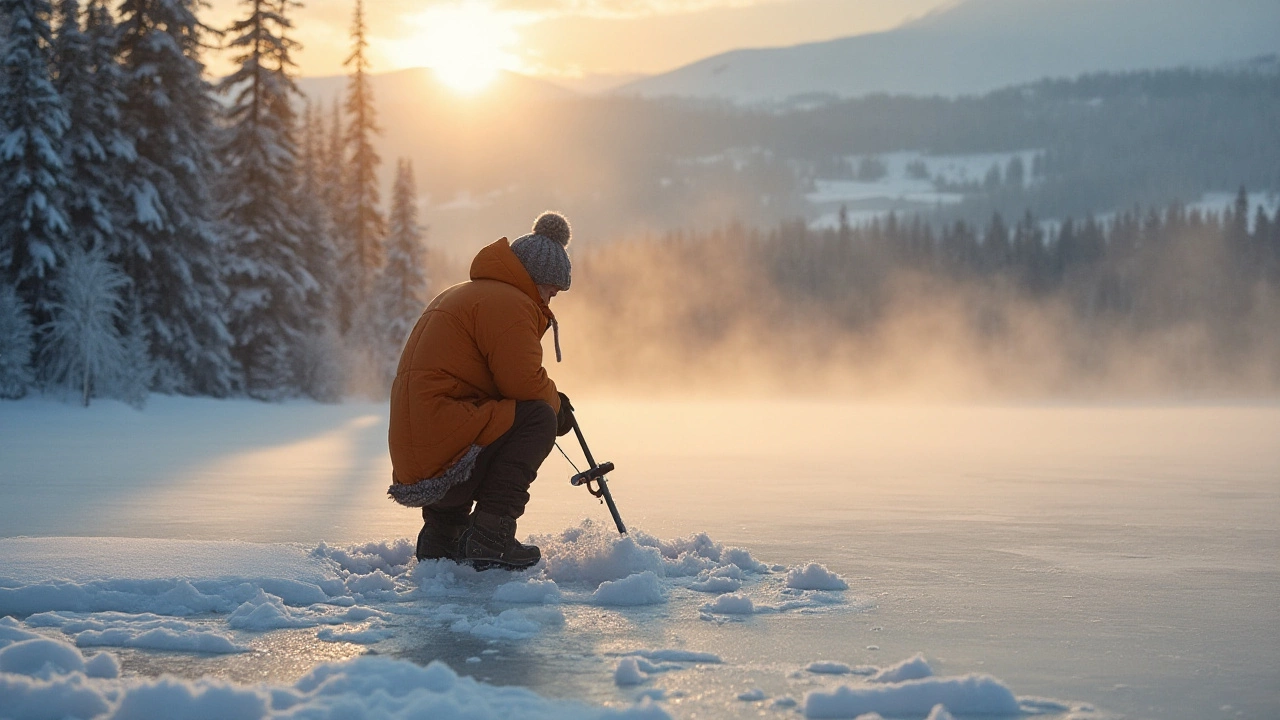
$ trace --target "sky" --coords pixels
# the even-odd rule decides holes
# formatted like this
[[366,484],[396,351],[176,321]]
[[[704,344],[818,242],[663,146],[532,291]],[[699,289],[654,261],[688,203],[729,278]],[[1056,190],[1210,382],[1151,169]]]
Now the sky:
[[[452,75],[459,84],[478,83],[485,74],[501,69],[550,78],[581,78],[602,75],[656,74],[735,48],[784,46],[884,30],[952,3],[956,0],[366,0],[365,7],[374,72],[427,66]],[[349,34],[355,0],[307,0],[293,14],[296,37],[304,46],[295,58],[305,76],[340,75],[350,47]],[[210,0],[205,21],[221,28],[245,12],[244,0]],[[227,73],[229,60],[216,53],[206,59],[215,76]]]

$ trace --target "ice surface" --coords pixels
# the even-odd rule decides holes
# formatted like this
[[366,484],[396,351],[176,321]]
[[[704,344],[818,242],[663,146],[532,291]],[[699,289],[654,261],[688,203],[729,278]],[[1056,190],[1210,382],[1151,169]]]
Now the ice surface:
[[7,718],[53,718],[62,717],[132,719],[163,718],[272,718],[429,717],[435,720],[535,718],[557,719],[624,718],[631,720],[669,720],[670,714],[647,698],[626,709],[591,708],[579,703],[545,699],[525,689],[492,687],[458,675],[440,662],[425,666],[371,655],[340,663],[321,664],[291,686],[237,685],[213,680],[185,681],[166,676],[158,679],[118,678],[108,670],[117,666],[92,659],[86,661],[74,646],[57,640],[38,638],[17,641],[0,648],[0,706]]
[[[841,712],[909,705],[918,720],[942,704],[957,717],[973,717],[943,689],[978,671],[1013,693],[1021,713],[1051,720],[1156,717],[1168,720],[1278,718],[1276,571],[1280,409],[1273,407],[884,407],[795,402],[587,404],[592,438],[622,468],[611,487],[633,533],[621,539],[601,506],[558,476],[554,457],[540,475],[520,536],[541,544],[547,561],[523,573],[478,572],[446,561],[415,562],[416,515],[385,501],[385,405],[266,404],[154,397],[143,412],[105,402],[86,410],[33,398],[0,406],[0,534],[0,560],[0,649],[41,639],[80,653],[83,670],[62,649],[10,650],[16,672],[0,671],[0,714],[19,718],[141,716],[161,706],[189,716],[224,717],[241,702],[247,717],[275,714],[385,716],[472,702],[477,718],[516,716],[503,692],[520,689],[532,716],[741,717],[796,717],[796,698],[850,695]],[[389,673],[422,680],[434,661],[454,676],[437,695],[403,685],[380,702],[368,667],[350,658],[385,660]],[[605,582],[618,597],[633,601],[659,590],[665,603],[601,605],[595,599]],[[936,675],[915,680],[869,681],[923,664]],[[747,601],[752,614],[705,613],[704,605]],[[324,665],[332,693],[298,683]],[[248,652],[202,652],[200,638],[214,638]],[[787,587],[810,573],[841,590]],[[638,686],[615,682],[624,661],[642,678]],[[737,695],[757,688],[766,698],[746,707]]]

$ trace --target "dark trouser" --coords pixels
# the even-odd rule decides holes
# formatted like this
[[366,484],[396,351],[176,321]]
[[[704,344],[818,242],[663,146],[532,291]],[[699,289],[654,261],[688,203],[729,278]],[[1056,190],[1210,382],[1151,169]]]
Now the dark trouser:
[[549,454],[555,442],[557,426],[556,414],[545,400],[518,401],[512,428],[481,451],[469,480],[450,489],[439,502],[423,508],[423,518],[428,525],[445,526],[466,525],[474,501],[477,511],[516,518],[522,515],[529,500],[528,490],[535,477],[539,467]]

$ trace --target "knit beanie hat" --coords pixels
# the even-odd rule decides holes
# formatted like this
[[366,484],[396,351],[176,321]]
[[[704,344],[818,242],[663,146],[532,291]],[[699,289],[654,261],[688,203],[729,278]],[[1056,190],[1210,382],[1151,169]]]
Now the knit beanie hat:
[[534,223],[531,234],[527,234],[511,242],[511,249],[529,273],[535,284],[552,285],[563,291],[569,290],[571,282],[571,263],[566,248],[570,241],[571,229],[567,220],[560,214],[553,212],[544,212]]

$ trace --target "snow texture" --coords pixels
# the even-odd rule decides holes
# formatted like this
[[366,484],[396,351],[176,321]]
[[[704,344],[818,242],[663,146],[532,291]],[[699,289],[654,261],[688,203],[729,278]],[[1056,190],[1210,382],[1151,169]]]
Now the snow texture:
[[656,574],[649,569],[616,581],[606,581],[601,584],[592,596],[592,601],[597,605],[628,606],[660,604],[666,602],[666,597]]
[[554,720],[619,719],[636,720],[669,720],[670,714],[647,698],[624,710],[588,707],[574,702],[547,700],[524,688],[496,688],[459,675],[442,663],[434,662],[424,667],[405,661],[367,655],[345,662],[319,665],[291,686],[239,685],[208,679],[186,681],[167,676],[158,679],[118,678],[119,665],[112,660],[100,661],[101,655],[86,660],[78,649],[66,642],[38,637],[9,641],[23,634],[8,617],[0,625],[0,642],[10,641],[0,649],[0,697],[6,717],[149,718],[155,717],[264,718],[428,717],[439,720],[515,717]]
[[714,601],[702,605],[702,610],[706,612],[724,614],[734,614],[747,615],[752,614],[755,610],[752,600],[745,595],[737,593],[719,595]]
[[868,682],[887,683],[895,683],[932,677],[933,673],[932,669],[921,654],[916,654],[915,656],[892,666],[883,669],[868,678]]
[[926,716],[938,703],[961,715],[983,715],[1008,716],[1021,714],[1021,709],[1015,696],[1002,682],[988,675],[966,675],[961,677],[941,678],[928,678],[897,683],[887,683],[865,686],[841,686],[832,691],[816,691],[806,694],[803,709],[806,718],[854,718],[865,713],[876,712],[889,717],[908,716]]
[[822,590],[826,591],[847,590],[849,585],[837,575],[818,563],[811,562],[801,567],[794,567],[787,572],[786,581],[787,587],[804,590]]

